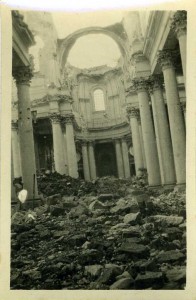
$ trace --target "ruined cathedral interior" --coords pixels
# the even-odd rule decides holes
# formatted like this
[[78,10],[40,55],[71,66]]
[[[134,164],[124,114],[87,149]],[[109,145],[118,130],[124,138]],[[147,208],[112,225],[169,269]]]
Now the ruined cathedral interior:
[[[58,173],[61,178],[70,178],[91,184],[102,178],[114,178],[120,182],[130,182],[146,177],[147,187],[155,191],[156,189],[184,191],[186,182],[186,140],[185,136],[186,124],[186,26],[187,18],[186,11],[124,11],[116,22],[104,25],[98,24],[91,17],[92,25],[82,19],[80,26],[71,28],[69,17],[66,24],[66,13],[61,26],[70,27],[65,36],[59,36],[52,13],[35,11],[19,11],[13,10],[12,15],[13,41],[12,74],[12,163],[11,173],[13,182],[20,178],[24,189],[28,191],[26,203],[41,199],[38,181],[41,176],[54,176]],[[76,63],[72,63],[71,58],[75,46],[86,37],[98,42],[101,35],[109,41],[101,56],[111,56],[110,42],[117,53],[113,61],[87,66],[92,57],[86,57],[85,51],[77,52]],[[99,50],[89,44],[89,53],[97,57]],[[12,184],[12,203],[16,202],[17,195],[14,184]],[[180,282],[170,288],[181,288]],[[137,287],[137,279],[135,288],[141,288],[141,282]],[[177,251],[175,247],[168,250]],[[87,64],[83,64],[85,56]]]

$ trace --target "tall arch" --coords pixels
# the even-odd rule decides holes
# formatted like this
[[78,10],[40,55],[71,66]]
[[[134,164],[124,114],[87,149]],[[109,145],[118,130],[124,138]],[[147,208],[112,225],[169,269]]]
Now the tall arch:
[[72,47],[75,43],[77,39],[81,37],[86,35],[91,34],[101,33],[107,35],[113,39],[117,44],[122,54],[122,57],[128,57],[128,49],[125,38],[123,39],[117,34],[115,32],[105,28],[97,27],[88,27],[90,28],[86,28],[76,31],[65,38],[66,39],[59,40],[59,48],[58,52],[59,56],[60,64],[61,69],[63,69],[65,65],[70,51]]

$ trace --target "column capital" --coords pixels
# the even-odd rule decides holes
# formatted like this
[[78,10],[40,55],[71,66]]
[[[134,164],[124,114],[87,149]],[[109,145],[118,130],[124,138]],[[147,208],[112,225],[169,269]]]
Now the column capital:
[[149,92],[152,93],[153,93],[153,91],[162,89],[164,80],[163,81],[163,77],[159,74],[154,74],[156,75],[151,75],[149,78]]
[[50,119],[53,124],[60,124],[62,119],[61,115],[58,113],[51,113],[50,115]]
[[174,14],[173,19],[171,24],[171,28],[176,34],[178,38],[182,35],[186,35],[187,29],[187,11],[183,10],[179,10]]
[[126,142],[127,144],[128,138],[127,136],[123,136],[122,138],[121,136],[121,141],[124,142]]
[[138,118],[139,116],[139,109],[135,107],[127,107],[126,109],[128,117],[129,118]]
[[81,145],[83,146],[87,146],[88,141],[86,140],[80,140]]
[[14,67],[12,73],[13,76],[16,81],[17,85],[18,84],[30,85],[30,81],[33,76],[33,72],[31,67],[29,66],[20,66],[18,67]]
[[18,128],[18,120],[12,120],[11,122],[11,126],[12,130],[17,130]]
[[74,115],[70,113],[71,114],[67,114],[63,116],[62,117],[61,119],[63,124],[73,124],[74,116]]
[[120,143],[121,139],[120,137],[115,137],[111,139],[116,143]]
[[89,145],[94,146],[95,142],[94,140],[88,140]]
[[158,64],[160,64],[163,70],[169,68],[173,68],[174,66],[173,56],[173,52],[170,50],[161,50],[159,51],[158,52],[158,56],[157,60]]
[[136,78],[132,80],[133,84],[133,86],[137,92],[141,92],[149,90],[148,89],[148,80],[146,78],[140,77],[141,78]]

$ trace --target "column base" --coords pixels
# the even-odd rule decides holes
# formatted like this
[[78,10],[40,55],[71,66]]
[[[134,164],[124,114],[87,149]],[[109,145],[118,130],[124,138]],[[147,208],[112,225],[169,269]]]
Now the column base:
[[163,187],[162,185],[149,185],[149,188],[154,189],[159,189]]
[[20,200],[16,200],[11,203],[12,208],[15,207],[15,206],[20,204],[20,209],[22,210],[26,210],[35,208],[40,206],[43,205],[43,201],[39,198],[35,198],[37,199],[31,199],[25,200],[27,201],[23,204],[18,201]]
[[164,190],[168,190],[166,191],[170,190],[173,191],[176,185],[175,183],[171,184],[173,183],[169,184],[164,184],[163,186]]
[[175,188],[174,186],[174,191],[179,192],[187,191],[186,190],[186,184],[184,183],[180,183],[182,184],[176,184]]

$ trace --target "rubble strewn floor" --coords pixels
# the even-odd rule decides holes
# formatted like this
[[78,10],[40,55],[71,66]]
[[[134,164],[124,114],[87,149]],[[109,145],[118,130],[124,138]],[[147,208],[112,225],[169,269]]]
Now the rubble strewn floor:
[[32,210],[15,212],[12,217],[11,266],[11,289],[81,289],[85,290],[98,289],[106,290],[121,289],[184,289],[186,281],[186,233],[185,192],[177,190],[171,191],[154,191],[147,188],[142,180],[138,181],[121,180],[109,177],[87,183],[57,174],[52,174],[39,179],[39,188],[45,195],[43,205]]

